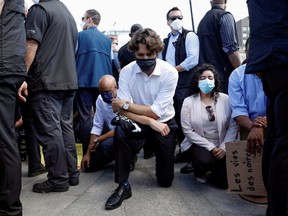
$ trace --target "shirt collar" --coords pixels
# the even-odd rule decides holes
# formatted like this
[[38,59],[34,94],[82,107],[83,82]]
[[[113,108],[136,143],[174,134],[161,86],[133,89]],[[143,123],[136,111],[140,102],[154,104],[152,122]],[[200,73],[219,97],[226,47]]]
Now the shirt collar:
[[181,29],[177,31],[175,35],[173,35],[171,31],[168,35],[169,38],[170,36],[174,37],[179,36],[177,35],[182,34],[182,27]]

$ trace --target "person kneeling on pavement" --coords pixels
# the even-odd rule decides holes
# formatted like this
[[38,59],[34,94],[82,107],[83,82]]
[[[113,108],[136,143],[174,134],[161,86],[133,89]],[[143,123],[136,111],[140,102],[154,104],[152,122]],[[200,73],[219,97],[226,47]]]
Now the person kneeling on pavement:
[[[195,69],[191,80],[190,88],[184,101],[181,112],[181,123],[185,138],[181,145],[182,155],[190,160],[194,169],[194,175],[199,183],[206,183],[208,175],[212,183],[221,188],[227,188],[228,186],[226,166],[226,152],[225,143],[235,141],[238,129],[238,126],[236,122],[231,116],[232,111],[230,106],[228,94],[220,93],[220,83],[218,74],[214,67],[210,64],[202,64]],[[187,167],[189,164],[182,168]]]
[[110,210],[117,208],[122,204],[123,200],[130,198],[132,195],[131,187],[128,181],[130,159],[134,151],[133,141],[141,139],[149,140],[152,144],[156,159],[156,176],[158,183],[161,187],[170,187],[174,177],[174,154],[176,143],[176,132],[178,128],[176,121],[174,119],[175,111],[173,105],[173,99],[178,79],[178,72],[173,66],[166,62],[157,58],[157,56],[163,49],[164,45],[159,36],[152,29],[146,28],[135,33],[128,44],[128,48],[135,54],[136,60],[132,62],[121,70],[119,81],[119,89],[116,98],[112,100],[112,105],[113,111],[119,115],[116,120],[116,124],[114,139],[115,144],[114,148],[115,156],[115,182],[119,184],[117,188],[108,199],[105,205],[105,209]]
[[[113,113],[112,106],[112,99],[116,97],[118,88],[114,77],[110,75],[103,75],[99,81],[99,86],[100,94],[96,101],[96,110],[93,121],[93,126],[91,131],[90,142],[86,153],[83,157],[81,163],[81,167],[83,171],[88,172],[94,172],[98,171],[114,160],[114,143],[113,138],[115,125],[112,125],[111,121],[116,115],[116,113]],[[130,171],[133,171],[135,168],[135,163],[137,160],[137,155],[143,146],[144,142],[140,140],[135,143],[137,146],[134,153],[131,158],[130,165]]]

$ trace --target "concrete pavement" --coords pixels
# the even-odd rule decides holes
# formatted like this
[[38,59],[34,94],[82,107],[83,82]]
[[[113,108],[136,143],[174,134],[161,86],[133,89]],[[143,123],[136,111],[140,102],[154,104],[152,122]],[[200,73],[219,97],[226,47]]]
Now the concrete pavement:
[[124,201],[120,207],[114,210],[107,211],[104,207],[106,200],[117,186],[114,182],[113,162],[104,170],[94,173],[80,173],[80,183],[78,186],[70,187],[68,192],[40,194],[32,192],[32,187],[34,183],[45,181],[47,173],[36,177],[28,178],[27,175],[28,169],[27,162],[22,162],[23,173],[22,176],[22,186],[21,200],[24,208],[23,215],[28,216],[90,216],[94,215],[105,216],[157,216],[242,216],[256,216],[265,215],[266,205],[251,203],[242,199],[238,195],[230,194],[225,190],[216,188],[209,184],[202,184],[196,181],[193,174],[181,174],[179,169],[186,164],[180,163],[175,163],[175,176],[173,184],[170,188],[162,188],[158,186],[155,176],[155,157],[148,160],[143,160],[143,152],[141,151],[138,156],[135,171],[131,173],[129,179],[132,189],[132,197]]

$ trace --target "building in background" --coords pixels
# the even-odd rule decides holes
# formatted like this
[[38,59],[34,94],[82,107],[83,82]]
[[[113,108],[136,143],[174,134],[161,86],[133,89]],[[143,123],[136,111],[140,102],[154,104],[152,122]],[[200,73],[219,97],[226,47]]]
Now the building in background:
[[242,52],[244,51],[245,47],[245,45],[246,41],[250,34],[249,17],[246,17],[236,22],[236,26],[238,39],[240,50]]
[[131,32],[128,30],[105,30],[107,31],[102,31],[102,33],[103,33],[109,37],[112,38],[117,38],[118,42],[118,48],[119,48],[123,45],[128,41],[130,40],[129,33]]

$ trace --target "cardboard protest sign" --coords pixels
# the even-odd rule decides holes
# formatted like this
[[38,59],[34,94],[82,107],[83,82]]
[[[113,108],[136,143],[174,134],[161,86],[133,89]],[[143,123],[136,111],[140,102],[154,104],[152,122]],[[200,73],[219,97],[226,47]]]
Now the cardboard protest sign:
[[267,194],[263,183],[262,174],[262,155],[258,155],[254,156],[246,152],[246,148],[247,146],[246,141],[241,141],[237,142],[232,142],[226,143],[226,161],[228,184],[228,190],[230,193],[250,195],[261,196],[266,196]]

